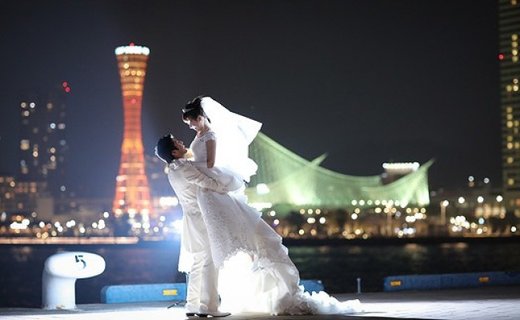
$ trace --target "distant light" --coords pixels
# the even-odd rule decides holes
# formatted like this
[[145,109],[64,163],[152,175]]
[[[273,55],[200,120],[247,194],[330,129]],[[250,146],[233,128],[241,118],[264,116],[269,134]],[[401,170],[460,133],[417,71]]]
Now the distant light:
[[465,201],[464,197],[459,197],[458,199],[458,203],[461,204],[465,203]]
[[500,60],[504,60],[505,56],[504,54],[500,53],[498,55],[498,59]]
[[477,202],[479,203],[483,203],[484,202],[484,198],[482,196],[478,196],[480,197],[477,197]]
[[401,163],[383,163],[383,168],[388,171],[406,171],[404,172],[416,171],[420,166],[421,165],[417,162],[405,162]]
[[116,55],[130,54],[136,54],[149,55],[150,51],[149,48],[142,46],[137,46],[132,43],[128,46],[124,46],[118,47],[114,50]]
[[501,195],[497,195],[496,197],[496,201],[500,203],[501,202],[503,201],[503,197]]
[[175,232],[180,233],[181,233],[183,228],[182,221],[183,220],[179,219],[172,222],[173,229],[174,227]]
[[266,185],[268,184],[260,183],[256,186],[256,190],[257,194],[261,195],[268,194],[270,191],[269,187]]
[[487,178],[483,178],[485,179],[483,180],[485,184],[488,184],[490,181],[490,179],[486,177]]
[[469,176],[468,179],[469,182],[473,182],[474,181],[474,177],[473,176]]
[[64,88],[68,87],[68,82],[64,81],[62,84],[62,85]]
[[162,208],[174,207],[178,205],[179,203],[179,201],[177,197],[160,197],[159,199],[159,203]]
[[70,93],[71,92],[71,88],[70,87],[66,87],[65,89],[64,87],[64,91],[67,93]]

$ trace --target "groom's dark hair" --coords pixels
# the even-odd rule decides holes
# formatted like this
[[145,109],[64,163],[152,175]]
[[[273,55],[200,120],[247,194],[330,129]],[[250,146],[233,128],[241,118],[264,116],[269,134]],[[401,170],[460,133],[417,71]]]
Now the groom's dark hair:
[[174,158],[172,154],[172,151],[177,149],[173,141],[173,135],[169,134],[168,134],[163,136],[163,137],[159,139],[155,148],[155,153],[157,157],[158,157],[163,161],[169,164],[174,160]]

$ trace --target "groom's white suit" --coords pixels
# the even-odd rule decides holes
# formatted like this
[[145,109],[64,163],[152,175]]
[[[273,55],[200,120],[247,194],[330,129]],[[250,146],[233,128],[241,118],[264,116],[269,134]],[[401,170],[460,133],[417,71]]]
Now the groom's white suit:
[[179,263],[179,271],[189,273],[186,310],[190,312],[212,312],[218,310],[218,294],[217,290],[218,280],[218,272],[213,261],[206,227],[197,200],[197,192],[199,188],[209,189],[221,193],[226,193],[225,187],[213,179],[203,174],[186,159],[175,159],[169,166],[168,179],[178,198],[183,210],[183,225]]

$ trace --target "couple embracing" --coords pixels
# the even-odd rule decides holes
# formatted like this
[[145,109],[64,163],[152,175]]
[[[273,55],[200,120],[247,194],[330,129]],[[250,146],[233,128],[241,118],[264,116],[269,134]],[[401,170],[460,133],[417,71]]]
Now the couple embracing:
[[253,120],[231,112],[210,97],[196,97],[182,109],[184,122],[197,133],[188,150],[182,142],[169,134],[159,139],[156,148],[156,155],[168,164],[168,180],[177,195],[183,211],[183,225],[179,263],[179,271],[189,274],[185,309],[188,316],[208,316],[219,317],[226,316],[230,313],[219,311],[268,313],[274,315],[331,314],[354,313],[362,310],[358,300],[340,302],[324,292],[308,294],[299,285],[299,272],[289,257],[281,238],[261,217],[259,212],[248,205],[243,193],[244,185],[256,171],[256,165],[248,156],[248,146],[260,130],[261,124]]

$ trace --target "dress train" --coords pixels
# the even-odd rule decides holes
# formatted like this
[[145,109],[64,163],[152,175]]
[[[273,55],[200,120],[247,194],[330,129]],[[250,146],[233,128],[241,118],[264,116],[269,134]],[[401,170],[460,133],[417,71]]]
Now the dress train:
[[208,230],[212,255],[215,265],[220,268],[219,285],[219,292],[222,300],[221,309],[233,312],[253,312],[268,313],[277,315],[284,314],[294,315],[309,314],[341,314],[358,312],[362,309],[359,300],[341,302],[324,292],[310,294],[305,292],[299,284],[300,279],[298,270],[289,257],[287,248],[282,244],[282,238],[260,217],[260,213],[246,203],[241,199],[228,194],[221,194],[200,190],[198,194],[199,204],[203,213],[203,218]]

